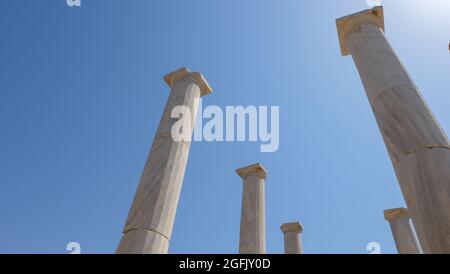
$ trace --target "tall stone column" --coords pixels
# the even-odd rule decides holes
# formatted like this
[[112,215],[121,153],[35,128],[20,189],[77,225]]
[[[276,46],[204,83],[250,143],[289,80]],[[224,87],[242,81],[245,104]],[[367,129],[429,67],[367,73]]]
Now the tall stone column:
[[124,234],[117,249],[116,253],[153,254],[162,254],[167,253],[175,217],[190,147],[190,141],[176,141],[172,138],[171,131],[173,124],[179,120],[171,117],[172,110],[178,106],[186,107],[191,112],[191,128],[184,129],[192,134],[198,105],[195,99],[213,92],[211,88],[202,75],[196,72],[190,72],[187,68],[182,68],[165,76],[164,79],[171,89],[170,94],[155,137],[136,193],[123,232]]
[[302,249],[301,234],[303,230],[303,229],[302,225],[298,222],[295,222],[291,223],[286,223],[281,226],[281,229],[284,235],[284,246],[285,254],[303,254]]
[[239,169],[236,171],[243,180],[243,190],[241,216],[240,231],[240,237],[239,254],[266,254],[265,221],[265,181],[267,173],[266,169],[260,164],[255,164],[253,165]]
[[386,210],[384,212],[385,219],[389,222],[392,232],[397,249],[399,254],[421,254],[421,249],[415,234],[412,225],[411,217],[409,211],[405,208],[399,208]]
[[450,253],[450,145],[447,137],[425,102],[416,85],[400,61],[384,35],[384,19],[382,6],[371,9],[338,19],[337,24],[342,54],[347,55],[351,54],[354,60],[395,170],[405,200],[413,218],[424,253]]

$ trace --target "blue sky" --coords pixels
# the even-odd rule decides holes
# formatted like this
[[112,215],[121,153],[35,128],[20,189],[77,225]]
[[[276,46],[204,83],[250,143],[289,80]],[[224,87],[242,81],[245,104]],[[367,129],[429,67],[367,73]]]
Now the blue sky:
[[[191,150],[170,247],[170,253],[236,253],[238,249],[242,184],[234,169],[260,161],[269,171],[266,186],[267,249],[269,253],[283,253],[282,233],[279,228],[283,222],[300,221],[304,224],[303,242],[305,253],[367,253],[366,246],[369,242],[380,242],[383,254],[396,252],[389,226],[383,217],[383,209],[405,205],[386,151],[352,59],[340,55],[335,23],[336,18],[367,8],[366,0],[262,0],[168,1],[82,0],[81,8],[68,8],[64,0],[18,0],[0,2],[0,209],[0,253],[66,253],[67,242],[80,242],[83,253],[114,253],[169,91],[161,76],[184,65],[203,73],[215,91],[203,99],[204,108],[208,105],[280,105],[280,149],[275,153],[259,153],[259,143],[193,143]],[[450,132],[449,86],[450,56],[448,45],[450,37],[450,3],[445,0],[384,0],[387,37],[416,82],[446,132]]]

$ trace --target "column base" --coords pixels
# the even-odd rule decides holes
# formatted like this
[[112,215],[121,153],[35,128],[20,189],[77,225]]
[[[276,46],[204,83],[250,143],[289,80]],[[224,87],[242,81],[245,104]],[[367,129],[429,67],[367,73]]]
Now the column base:
[[169,241],[166,237],[156,232],[143,229],[138,229],[134,230],[131,230],[123,235],[118,247],[115,254],[167,254],[168,251]]

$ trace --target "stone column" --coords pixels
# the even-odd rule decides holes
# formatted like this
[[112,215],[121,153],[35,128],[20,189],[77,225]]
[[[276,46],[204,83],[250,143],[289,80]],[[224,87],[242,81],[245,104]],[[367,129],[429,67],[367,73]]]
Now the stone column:
[[186,67],[166,75],[164,79],[171,89],[170,94],[155,137],[136,193],[123,232],[124,234],[117,249],[116,253],[155,254],[162,254],[167,253],[175,217],[178,202],[183,180],[190,147],[190,140],[174,141],[171,134],[172,125],[180,119],[171,118],[172,109],[180,105],[191,112],[191,128],[182,129],[192,134],[198,103],[197,99],[212,92],[211,88],[202,75],[196,72],[190,72]]
[[284,235],[284,244],[285,254],[303,254],[302,249],[301,234],[303,230],[303,229],[302,225],[298,222],[295,222],[291,223],[286,223],[281,226],[281,229]]
[[243,190],[241,216],[240,231],[240,237],[239,254],[266,254],[265,221],[265,181],[267,173],[266,169],[260,164],[255,164],[253,165],[239,169],[236,171],[243,180]]
[[384,212],[385,219],[389,222],[392,232],[397,249],[399,254],[421,254],[421,249],[415,234],[411,219],[409,212],[406,208],[399,208],[386,210]]
[[347,55],[351,54],[354,60],[395,170],[404,197],[413,219],[424,253],[450,253],[450,145],[447,137],[425,102],[416,85],[400,61],[384,35],[384,19],[382,6],[371,9],[338,19],[337,24],[342,54]]

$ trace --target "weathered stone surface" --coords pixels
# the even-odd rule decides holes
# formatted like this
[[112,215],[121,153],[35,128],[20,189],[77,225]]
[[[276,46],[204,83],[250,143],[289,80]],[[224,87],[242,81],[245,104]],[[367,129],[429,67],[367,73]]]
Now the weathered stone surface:
[[377,26],[370,24],[364,24],[358,26],[349,33],[347,37],[347,44],[357,68],[367,95],[370,101],[388,88],[401,84],[415,84],[404,68],[402,64],[386,39],[382,30]]
[[121,254],[166,254],[168,250],[169,240],[164,236],[158,233],[151,231],[138,229],[136,230],[132,230],[126,233],[122,238],[117,249],[116,253]]
[[421,250],[412,225],[411,217],[409,211],[405,208],[399,208],[395,209],[384,210],[385,219],[389,222],[393,235],[397,249],[399,254],[420,254]]
[[116,253],[166,253],[171,236],[183,180],[190,147],[190,141],[173,141],[171,134],[172,126],[179,119],[171,117],[172,110],[178,106],[183,106],[190,110],[191,116],[191,129],[184,129],[192,133],[198,105],[195,100],[204,95],[209,94],[212,90],[201,74],[183,68],[167,75],[164,79],[172,88],[166,105],[142,175],[123,232],[124,234]]
[[196,110],[196,106],[192,103],[195,99],[200,97],[201,92],[197,85],[192,81],[187,80],[180,83],[176,83],[173,87],[173,92],[170,93],[163,115],[160,122],[160,126],[156,134],[155,139],[162,138],[172,139],[171,133],[172,127],[178,120],[177,118],[171,118],[172,111],[175,107],[180,106],[184,106],[188,108],[191,114],[191,125],[193,129],[195,120]]
[[243,180],[243,190],[241,215],[240,232],[240,237],[239,254],[266,254],[265,207],[265,180],[267,172],[261,164],[257,164],[244,168],[238,169],[237,172]]
[[183,178],[189,150],[189,144],[184,142],[174,142],[169,139],[155,139],[142,175],[141,180],[128,216],[128,220],[123,233],[136,228],[157,231],[169,239],[172,231],[173,222],[176,213],[176,209],[173,205],[178,203]]
[[411,213],[421,246],[424,253],[450,253],[450,149],[435,147],[433,148],[423,148],[400,159],[400,162],[394,164],[403,195]]
[[448,138],[436,120],[410,76],[389,44],[384,34],[384,23],[380,23],[383,17],[382,8],[378,8],[351,15],[337,20],[339,36],[343,47],[351,53],[361,78],[394,167],[409,210],[410,210],[422,248],[425,253],[450,253],[450,185],[449,172],[450,168],[449,143]]
[[302,254],[303,252],[302,248],[301,235],[303,229],[302,225],[298,222],[295,222],[291,223],[286,223],[281,226],[281,229],[284,235],[284,246],[285,254]]
[[409,84],[401,84],[387,89],[372,100],[372,108],[386,145],[395,161],[398,161],[401,157],[425,147],[441,146],[450,148],[446,134],[440,127],[428,106],[426,104],[416,87]]

